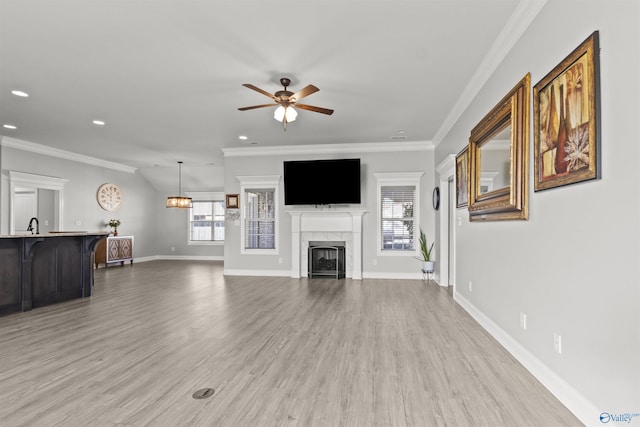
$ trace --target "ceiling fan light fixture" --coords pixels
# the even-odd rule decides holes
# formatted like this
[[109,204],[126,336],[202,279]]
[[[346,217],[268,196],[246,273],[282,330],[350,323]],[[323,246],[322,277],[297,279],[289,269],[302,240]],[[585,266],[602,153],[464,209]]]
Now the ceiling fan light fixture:
[[282,106],[278,106],[274,112],[274,119],[280,122],[282,122],[284,118],[285,114],[285,108]]
[[298,114],[296,110],[292,107],[290,106],[285,109],[285,115],[287,122],[292,122],[296,120]]
[[274,117],[277,121],[282,122],[286,117],[286,122],[292,122],[296,120],[298,112],[291,106],[285,107],[281,105],[274,110]]
[[[274,112],[274,119],[284,124],[284,130],[286,131],[287,124],[296,120],[298,112],[293,106],[305,110],[330,115],[334,112],[332,109],[323,108],[305,104],[298,103],[301,99],[319,91],[317,87],[313,85],[308,85],[302,89],[294,93],[286,89],[292,82],[287,78],[281,78],[280,81],[283,86],[283,90],[278,91],[272,94],[251,84],[247,83],[243,84],[243,86],[262,94],[274,101],[278,106]],[[273,103],[237,108],[241,111],[272,107]]]

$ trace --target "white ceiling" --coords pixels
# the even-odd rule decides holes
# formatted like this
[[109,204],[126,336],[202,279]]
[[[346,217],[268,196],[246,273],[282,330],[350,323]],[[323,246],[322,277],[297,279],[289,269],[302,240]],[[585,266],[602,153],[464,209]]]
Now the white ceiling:
[[[378,142],[396,143],[398,135],[409,141],[432,141],[447,130],[446,125],[469,84],[518,16],[520,0],[447,0],[439,1],[339,0],[251,1],[237,0],[0,0],[0,124],[14,124],[17,130],[0,129],[0,134],[131,166],[150,176],[161,176],[177,169],[176,160],[184,161],[183,172],[223,165],[221,147],[295,145]],[[302,102],[336,110],[332,116],[299,110],[298,119],[284,130],[269,108],[240,112],[236,108],[271,102],[268,98],[241,85],[249,82],[271,93],[281,89],[279,78],[291,77],[293,93],[310,83],[321,89]],[[28,98],[19,98],[9,93],[16,88],[30,93]],[[92,119],[105,120],[106,126],[93,126]],[[170,173],[167,181],[175,185],[176,174]],[[249,136],[247,141],[238,140],[239,135]]]

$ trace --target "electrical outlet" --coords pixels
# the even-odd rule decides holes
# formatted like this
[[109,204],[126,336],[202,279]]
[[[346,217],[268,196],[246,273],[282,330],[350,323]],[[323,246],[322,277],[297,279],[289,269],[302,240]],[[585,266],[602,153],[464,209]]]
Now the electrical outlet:
[[278,262],[279,264],[283,264],[283,258],[281,257],[279,257]]
[[562,352],[562,338],[560,334],[554,333],[553,336],[554,342],[553,340],[554,346],[554,350],[559,354],[563,353]]
[[469,291],[472,292],[472,283],[473,282],[469,281]]
[[173,245],[171,248],[172,253],[173,252],[175,252],[175,248]]
[[77,226],[81,226],[82,225],[82,221],[80,219],[76,219],[75,221],[75,225]]
[[461,226],[462,222],[462,221],[461,217],[458,217],[458,226]]
[[521,329],[526,330],[527,328],[527,319],[526,314],[521,312],[520,315],[520,323]]
[[44,225],[47,226],[49,225],[49,221],[45,219],[44,221]]

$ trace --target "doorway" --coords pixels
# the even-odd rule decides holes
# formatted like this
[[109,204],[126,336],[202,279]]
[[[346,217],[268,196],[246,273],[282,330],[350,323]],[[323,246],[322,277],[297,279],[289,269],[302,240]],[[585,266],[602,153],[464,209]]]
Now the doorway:
[[455,258],[456,244],[455,237],[456,203],[456,189],[453,177],[449,177],[448,183],[449,203],[447,204],[448,230],[447,238],[449,242],[449,256],[448,260],[449,266],[449,271],[448,286],[453,287],[454,283],[453,277],[455,270]]
[[10,182],[9,225],[9,234],[31,234],[26,230],[30,218],[36,217],[44,219],[40,225],[40,233],[61,229],[63,214],[62,205],[64,184],[69,180],[59,178],[13,171],[8,171]]
[[436,169],[439,176],[438,180],[441,191],[441,206],[439,218],[439,240],[438,263],[440,268],[438,280],[441,286],[446,287],[451,287],[452,293],[455,293],[455,219],[456,212],[455,201],[455,155],[449,155],[440,163]]
[[37,216],[38,205],[37,201],[37,189],[32,187],[16,187],[13,195],[14,205],[15,229],[13,234],[32,234],[28,227],[30,219]]

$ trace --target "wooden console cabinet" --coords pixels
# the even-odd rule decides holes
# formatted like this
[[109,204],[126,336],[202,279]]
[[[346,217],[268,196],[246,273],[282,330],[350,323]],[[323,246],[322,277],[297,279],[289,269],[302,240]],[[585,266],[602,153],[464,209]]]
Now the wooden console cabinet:
[[96,248],[94,261],[96,269],[102,262],[106,268],[109,264],[118,262],[122,265],[124,265],[125,261],[130,261],[131,265],[133,262],[133,256],[134,236],[110,236],[100,242]]

